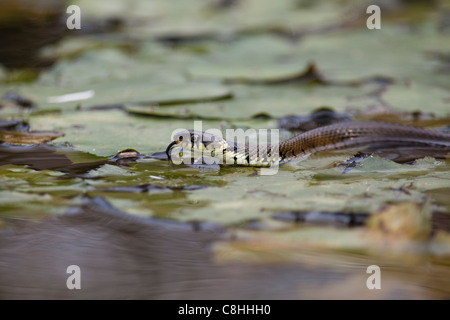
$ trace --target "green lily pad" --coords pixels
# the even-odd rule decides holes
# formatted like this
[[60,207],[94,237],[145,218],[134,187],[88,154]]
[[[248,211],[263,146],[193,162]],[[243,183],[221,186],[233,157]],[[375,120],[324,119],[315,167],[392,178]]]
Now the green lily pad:
[[134,173],[129,170],[115,166],[107,164],[106,164],[95,170],[91,170],[88,174],[95,177],[116,176],[121,176],[134,175]]
[[435,87],[413,83],[410,85],[393,85],[388,87],[386,91],[382,94],[382,98],[390,105],[397,109],[413,112],[417,111],[420,112],[431,112],[439,116],[450,116],[450,91]]
[[[149,118],[128,116],[125,112],[114,110],[110,110],[105,113],[105,111],[89,111],[60,115],[49,115],[35,116],[31,122],[31,126],[36,129],[44,128],[53,130],[57,129],[65,133],[64,137],[54,140],[55,144],[67,142],[71,144],[76,150],[87,152],[95,155],[111,157],[120,151],[128,148],[132,148],[137,150],[143,154],[149,155],[155,152],[164,151],[169,143],[172,141],[172,133],[182,128],[187,129],[193,128],[193,121],[184,120],[172,121],[164,121]],[[220,128],[220,121],[210,122],[204,121],[203,125],[205,129],[215,127]]]
[[210,36],[218,37],[241,32],[250,32],[271,30],[294,31],[299,32],[313,30],[322,27],[324,21],[329,25],[337,25],[346,19],[346,13],[349,7],[344,4],[337,4],[324,1],[316,2],[315,5],[292,0],[275,3],[269,0],[243,0],[238,3],[227,5],[220,2],[182,1],[167,2],[162,0],[149,2],[144,0],[134,1],[132,7],[119,1],[99,1],[94,4],[84,0],[79,0],[75,3],[82,7],[87,17],[98,19],[104,19],[122,17],[126,17],[125,21],[141,21],[140,24],[126,24],[125,32],[138,39],[153,37],[189,37]]
[[306,38],[297,49],[297,55],[303,59],[314,61],[326,79],[337,81],[351,81],[376,76],[389,77],[401,81],[411,81],[419,83],[443,86],[449,89],[448,75],[436,71],[436,63],[425,54],[429,51],[450,51],[450,43],[444,39],[448,36],[439,32],[435,26],[423,25],[422,27],[409,32],[396,25],[384,24],[380,30],[371,30],[364,28],[357,30],[349,30],[338,33],[320,35]]
[[[420,203],[424,198],[424,192],[428,188],[433,189],[449,186],[448,164],[435,164],[399,165],[390,161],[373,157],[365,160],[361,166],[367,169],[366,174],[357,170],[342,175],[343,168],[303,168],[294,172],[281,168],[274,176],[254,176],[255,169],[245,168],[227,168],[225,172],[233,169],[233,173],[223,177],[229,182],[225,187],[207,189],[192,193],[189,197],[196,201],[207,201],[208,207],[191,210],[187,207],[176,219],[195,220],[206,215],[209,219],[219,222],[232,225],[240,224],[252,219],[268,219],[274,212],[285,211],[320,211],[370,213],[377,211],[387,202],[414,201]],[[330,179],[332,170],[339,179]],[[380,172],[372,171],[377,168],[385,170]]]
[[[126,110],[133,113],[154,116],[180,118],[217,119],[232,120],[236,120],[249,119],[262,116],[275,118],[291,114],[304,114],[309,113],[321,106],[329,106],[338,111],[343,111],[355,105],[350,96],[357,92],[362,95],[367,94],[372,90],[372,86],[359,88],[324,86],[297,86],[293,85],[285,86],[264,86],[256,85],[252,86],[236,85],[229,85],[230,90],[234,93],[234,98],[231,100],[211,103],[191,104],[185,104],[182,106],[148,107],[144,107],[137,105],[127,105]],[[360,109],[376,103],[375,97],[365,101],[365,105],[357,104]]]
[[143,59],[134,59],[120,50],[113,48],[108,48],[104,49],[94,49],[86,51],[76,59],[60,60],[48,70],[41,74],[38,83],[42,85],[58,86],[75,88],[97,83],[101,81],[119,80],[141,78],[143,82],[148,84],[155,83],[165,83],[172,84],[185,82],[178,66],[162,66],[154,62]]
[[232,94],[229,89],[221,85],[192,83],[164,85],[161,84],[151,85],[147,83],[145,78],[141,79],[137,78],[132,80],[118,80],[103,82],[97,84],[87,85],[73,89],[69,88],[54,87],[39,85],[35,85],[0,88],[0,94],[13,91],[35,102],[37,108],[30,110],[33,112],[44,111],[75,110],[81,108],[88,108],[106,106],[119,106],[127,103],[164,104],[176,104],[200,101],[211,101],[224,99],[228,99]]
[[[30,169],[26,169],[22,166],[4,165],[0,167],[0,218],[4,218],[12,221],[31,220],[31,221],[40,220],[52,215],[63,213],[67,208],[67,206],[78,204],[80,199],[77,197],[85,193],[89,186],[80,179],[60,179],[62,175],[60,172],[49,170],[38,171]],[[7,222],[5,226],[9,225]]]
[[307,61],[292,61],[292,59],[287,58],[292,51],[292,46],[284,40],[274,36],[260,36],[240,39],[230,44],[226,43],[210,54],[206,56],[200,61],[192,65],[189,69],[189,73],[196,78],[218,79],[227,80],[253,81],[257,80],[266,81],[289,77],[305,70],[307,65]]
[[[120,41],[121,39],[92,37],[87,36],[83,37],[70,37],[70,36],[63,39],[56,44],[44,47],[40,52],[40,54],[43,58],[60,59],[72,59],[77,57],[87,51],[109,48],[117,48],[126,51],[132,51],[135,49],[132,43],[124,40]],[[116,56],[120,63],[125,61],[125,56],[121,57]],[[114,57],[106,57],[110,62],[114,62]],[[104,61],[97,61],[99,64],[104,63]],[[82,74],[81,76],[86,76]]]

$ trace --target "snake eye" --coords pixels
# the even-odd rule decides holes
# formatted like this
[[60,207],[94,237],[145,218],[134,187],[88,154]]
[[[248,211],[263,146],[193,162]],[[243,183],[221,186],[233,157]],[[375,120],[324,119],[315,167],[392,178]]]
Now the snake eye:
[[183,141],[183,136],[179,136],[178,139],[179,141]]

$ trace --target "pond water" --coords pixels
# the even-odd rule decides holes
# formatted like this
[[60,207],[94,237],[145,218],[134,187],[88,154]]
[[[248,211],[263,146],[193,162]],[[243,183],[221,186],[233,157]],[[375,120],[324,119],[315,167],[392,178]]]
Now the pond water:
[[450,126],[450,102],[448,16],[438,3],[394,1],[395,5],[381,4],[382,29],[367,29],[367,5],[348,2],[243,0],[205,2],[193,0],[178,2],[134,0],[132,6],[126,1],[70,1],[81,9],[81,29],[68,30],[65,1],[6,1],[0,17],[0,289],[1,299],[448,299],[450,295],[450,162],[448,146],[380,145],[318,153],[302,161],[289,162],[272,175],[261,175],[260,168],[195,164],[187,166],[169,163],[165,151],[178,129],[213,128],[225,133],[227,129],[278,129],[280,141],[322,125],[354,121],[381,121],[412,125],[448,133]]

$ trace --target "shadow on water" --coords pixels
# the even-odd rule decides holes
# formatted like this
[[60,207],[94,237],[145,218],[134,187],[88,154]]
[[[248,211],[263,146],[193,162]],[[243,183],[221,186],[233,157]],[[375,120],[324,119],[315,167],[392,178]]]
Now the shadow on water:
[[[88,171],[99,167],[107,162],[106,160],[102,160],[79,163],[73,163],[66,154],[61,153],[63,149],[58,149],[50,145],[44,144],[18,146],[10,145],[0,144],[0,166],[6,164],[21,165],[25,165],[29,168],[36,170],[57,170],[68,174],[67,177],[75,176],[86,173]],[[83,154],[80,152],[64,150],[67,152]]]
[[[101,198],[85,199],[84,205],[70,209],[65,215],[52,217],[41,223],[12,230],[5,230],[0,233],[0,299],[7,299],[227,299],[288,299],[298,297],[297,290],[303,285],[322,284],[334,279],[342,279],[342,272],[324,272],[319,269],[304,269],[298,265],[273,266],[233,264],[221,265],[214,262],[212,246],[215,242],[228,238],[227,232],[221,227],[210,223],[183,223],[132,216],[118,210]],[[81,290],[70,290],[66,288],[67,268],[71,265],[78,265],[81,270]]]

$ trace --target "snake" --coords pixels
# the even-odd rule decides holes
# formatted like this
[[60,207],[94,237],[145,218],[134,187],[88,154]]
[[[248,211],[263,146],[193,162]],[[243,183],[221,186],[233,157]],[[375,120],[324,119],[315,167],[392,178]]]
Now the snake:
[[268,144],[259,144],[241,143],[225,140],[219,135],[201,131],[189,130],[183,131],[173,135],[173,141],[167,146],[166,153],[169,160],[173,160],[174,151],[193,151],[202,153],[219,160],[221,164],[231,164],[243,166],[250,166],[263,167],[270,166],[276,163],[280,165],[296,159],[304,159],[313,154],[320,152],[374,145],[383,146],[432,147],[450,151],[450,133],[407,125],[383,122],[369,121],[356,121],[354,122],[342,122],[320,127],[310,130],[278,143]]

